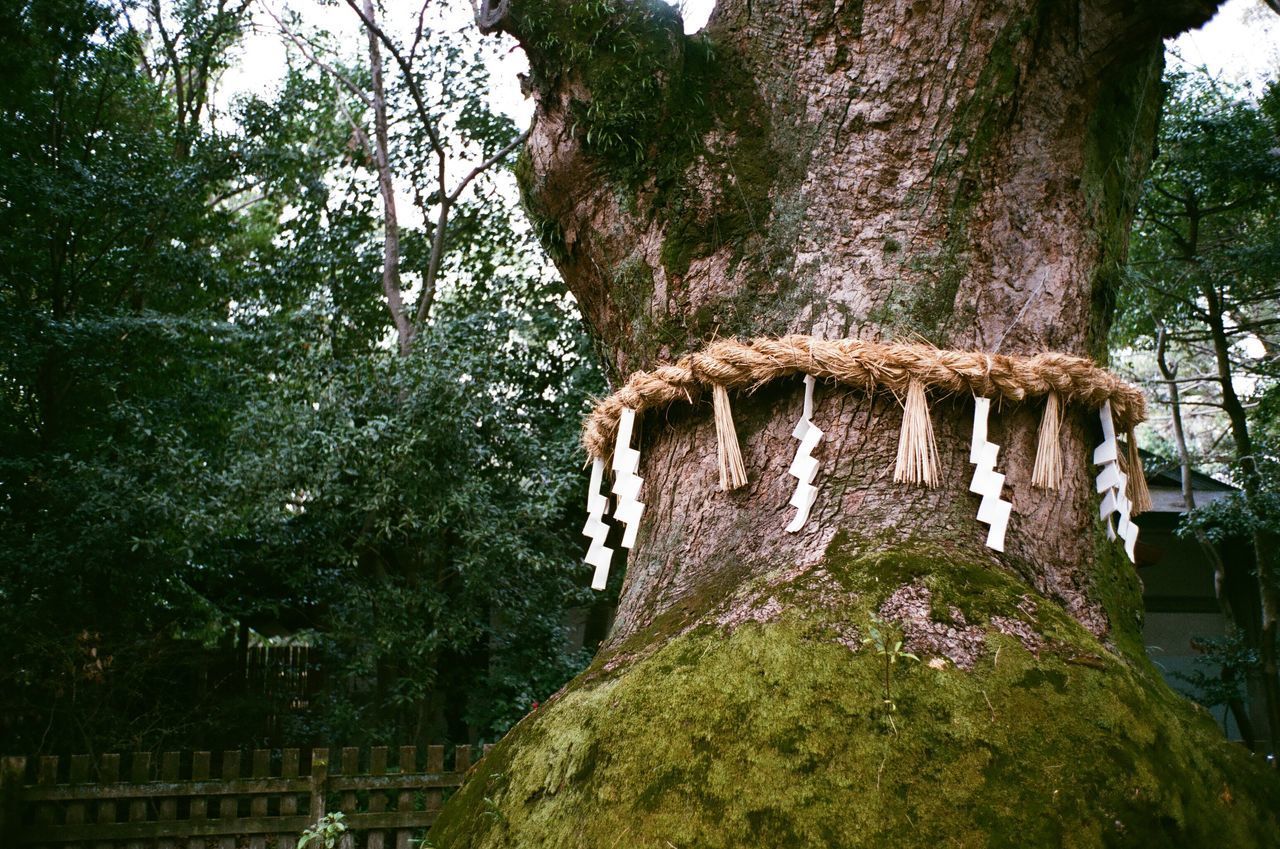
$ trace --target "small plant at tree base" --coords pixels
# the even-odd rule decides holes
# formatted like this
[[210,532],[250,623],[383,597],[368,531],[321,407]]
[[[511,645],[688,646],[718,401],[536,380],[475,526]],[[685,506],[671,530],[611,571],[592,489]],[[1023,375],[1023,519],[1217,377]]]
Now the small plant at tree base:
[[338,843],[348,830],[343,812],[331,812],[307,828],[300,834],[296,849],[336,849]]
[[862,641],[862,645],[871,645],[884,660],[883,702],[886,710],[886,716],[895,734],[898,732],[891,716],[896,710],[896,705],[891,696],[892,668],[900,657],[920,661],[916,655],[902,650],[903,641],[891,632],[874,616],[867,628],[868,634]]

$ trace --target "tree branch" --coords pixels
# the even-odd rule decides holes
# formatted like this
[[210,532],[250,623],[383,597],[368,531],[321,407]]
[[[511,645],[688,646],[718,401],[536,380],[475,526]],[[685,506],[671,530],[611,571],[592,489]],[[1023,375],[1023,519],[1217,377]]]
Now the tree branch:
[[368,95],[347,76],[335,68],[320,57],[314,46],[307,42],[299,35],[293,32],[264,0],[258,0],[260,6],[275,22],[280,32],[293,43],[307,60],[335,79],[354,96],[367,108],[372,109],[373,104]]
[[436,295],[438,274],[446,243],[449,212],[469,184],[480,175],[502,161],[527,140],[533,125],[494,154],[473,168],[450,193],[442,196],[436,229],[433,234],[431,254],[426,275],[424,275],[423,289],[412,326],[412,332],[415,337],[428,316]]
[[354,0],[345,0],[348,6],[355,12],[371,35],[381,42],[399,66],[431,145],[436,154],[443,159],[446,155],[433,117],[427,108],[424,95],[413,74],[412,65],[403,55],[396,44],[392,41],[375,21],[360,8]]

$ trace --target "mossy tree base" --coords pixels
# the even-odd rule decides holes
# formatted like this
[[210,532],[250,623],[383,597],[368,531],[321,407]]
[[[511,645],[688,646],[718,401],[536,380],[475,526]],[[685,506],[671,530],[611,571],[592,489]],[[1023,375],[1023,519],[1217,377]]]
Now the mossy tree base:
[[[774,573],[695,613],[696,602],[670,612],[596,662],[555,699],[524,720],[480,763],[431,832],[430,845],[444,849],[464,847],[817,847],[1014,846],[1259,847],[1280,845],[1280,780],[1221,734],[1208,715],[1168,689],[1142,653],[1133,628],[1101,642],[1053,603],[1030,598],[1023,583],[984,564],[959,564],[933,552],[844,553],[834,549],[817,569]],[[884,657],[863,641],[873,627],[904,633],[920,660],[901,658],[892,668],[886,697]]]

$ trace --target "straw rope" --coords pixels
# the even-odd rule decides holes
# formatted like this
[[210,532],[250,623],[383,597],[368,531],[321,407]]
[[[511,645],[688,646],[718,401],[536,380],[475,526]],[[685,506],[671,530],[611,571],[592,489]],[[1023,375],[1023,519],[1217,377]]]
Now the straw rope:
[[694,403],[708,387],[752,390],[774,379],[804,374],[857,387],[871,393],[882,389],[904,398],[912,380],[945,393],[965,393],[1017,402],[1055,392],[1062,403],[1097,409],[1109,399],[1118,428],[1129,430],[1146,418],[1143,392],[1083,357],[1053,352],[1022,356],[943,350],[920,344],[870,342],[853,339],[825,340],[796,335],[777,338],[759,338],[744,342],[730,339],[712,342],[704,350],[686,355],[673,364],[633,374],[619,390],[599,401],[584,423],[583,444],[591,458],[604,458],[611,452],[622,408],[632,408],[639,414],[679,402]]

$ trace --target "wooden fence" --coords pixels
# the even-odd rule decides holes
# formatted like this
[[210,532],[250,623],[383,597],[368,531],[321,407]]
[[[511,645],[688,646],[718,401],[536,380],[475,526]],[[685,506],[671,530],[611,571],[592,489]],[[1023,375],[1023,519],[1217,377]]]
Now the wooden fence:
[[447,791],[460,785],[472,761],[472,747],[455,747],[452,770],[445,770],[445,747],[428,745],[423,753],[411,747],[341,748],[339,757],[331,762],[328,749],[254,750],[248,759],[235,749],[215,758],[211,752],[166,752],[155,762],[151,753],[133,753],[128,759],[127,779],[122,779],[123,758],[117,754],[71,757],[3,758],[0,788],[0,847],[65,847],[70,843],[86,849],[180,849],[295,849],[299,833],[329,811],[342,811],[353,836],[344,845],[369,849],[409,849],[438,813]]

